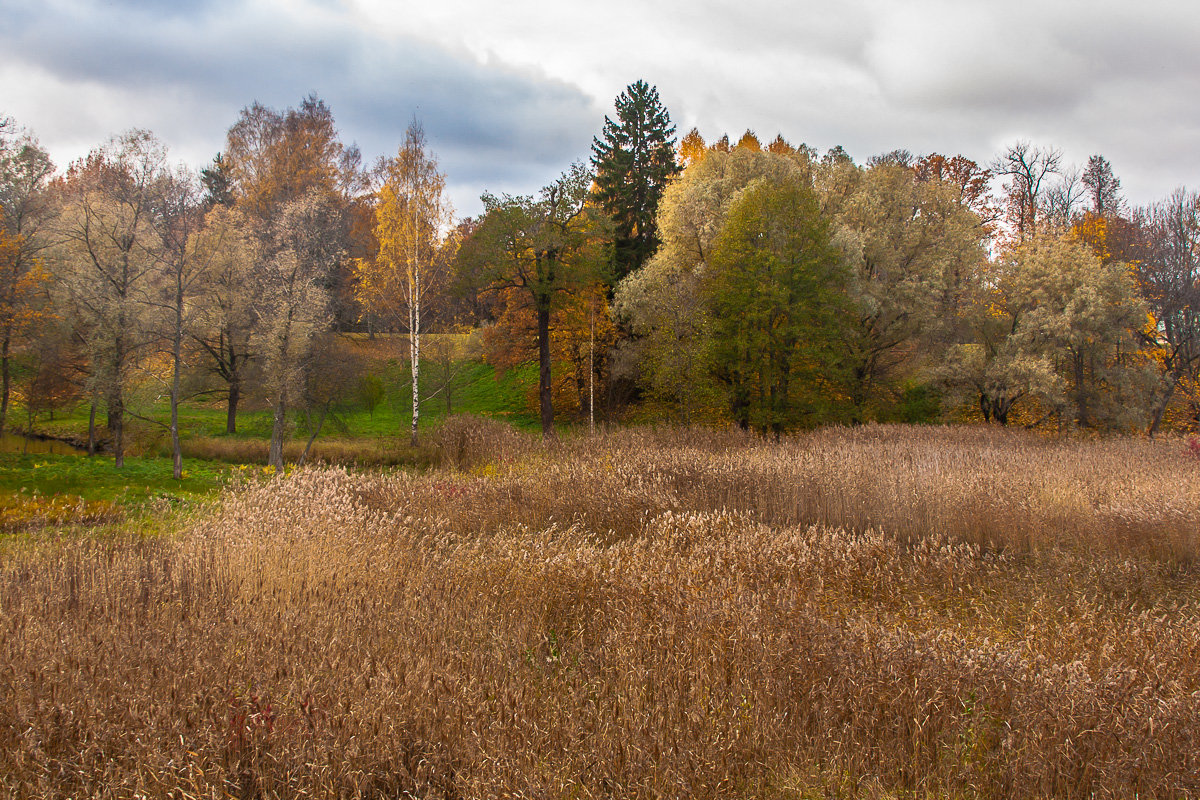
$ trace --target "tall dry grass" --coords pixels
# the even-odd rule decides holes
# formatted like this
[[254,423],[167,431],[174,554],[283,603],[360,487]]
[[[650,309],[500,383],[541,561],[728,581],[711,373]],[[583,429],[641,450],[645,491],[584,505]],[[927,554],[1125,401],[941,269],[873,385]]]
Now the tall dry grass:
[[776,443],[698,431],[632,431],[545,447],[515,436],[507,449],[464,431],[454,459],[468,468],[386,476],[317,469],[241,488],[172,539],[54,538],[12,540],[0,565],[0,788],[16,797],[889,797],[1183,797],[1200,795],[1200,606],[1194,551],[1200,516],[1199,465],[1176,443],[1135,441],[1061,442],[975,430],[871,428],[821,432]]

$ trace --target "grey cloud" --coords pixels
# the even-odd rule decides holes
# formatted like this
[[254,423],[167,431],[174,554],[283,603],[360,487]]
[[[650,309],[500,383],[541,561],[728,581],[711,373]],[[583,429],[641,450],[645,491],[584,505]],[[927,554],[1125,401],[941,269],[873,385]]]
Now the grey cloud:
[[368,157],[392,153],[414,113],[419,114],[447,172],[468,183],[492,175],[503,181],[544,174],[549,166],[561,167],[585,153],[603,114],[579,89],[527,71],[521,72],[450,53],[412,36],[391,40],[362,30],[336,16],[269,18],[252,6],[213,2],[190,10],[186,19],[166,13],[165,4],[142,0],[123,0],[115,5],[78,4],[68,7],[51,0],[50,13],[26,7],[18,12],[17,24],[0,34],[0,44],[10,55],[68,82],[88,81],[146,92],[183,91],[197,98],[197,114],[222,107],[230,109],[227,125],[235,121],[237,109],[255,100],[274,106],[292,105],[314,90],[331,106],[345,138],[357,140]]

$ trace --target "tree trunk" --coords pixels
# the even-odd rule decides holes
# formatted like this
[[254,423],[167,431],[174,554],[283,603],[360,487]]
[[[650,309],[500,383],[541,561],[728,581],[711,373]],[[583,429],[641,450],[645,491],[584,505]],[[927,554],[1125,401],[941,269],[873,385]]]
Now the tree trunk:
[[107,415],[109,431],[112,438],[114,457],[114,466],[118,469],[124,468],[124,454],[123,437],[124,431],[123,398],[121,393],[118,389],[111,394],[108,402]]
[[[412,387],[412,415],[410,437],[410,445],[415,448],[418,444],[418,428],[420,396],[419,391],[420,343],[419,328],[414,328],[410,336],[410,348]],[[419,326],[419,310],[415,317]]]
[[310,412],[306,410],[306,417],[308,424],[310,435],[307,441],[304,449],[297,463],[298,467],[304,465],[312,446],[322,429],[324,421],[332,401],[327,401],[322,407],[316,426],[312,426]]
[[173,476],[176,480],[182,480],[182,457],[179,430],[179,404],[181,380],[183,325],[183,301],[182,288],[177,288],[175,314],[175,329],[172,344],[172,365],[173,369],[170,399],[170,432],[172,444]]
[[88,429],[87,453],[89,457],[94,456],[96,452],[96,424],[97,404],[94,397],[93,398],[90,407]]
[[236,433],[236,418],[237,408],[240,398],[240,378],[235,377],[229,381],[229,390],[227,408],[226,433],[232,435]]
[[554,438],[550,346],[550,315],[549,298],[539,298],[537,302],[537,327],[539,362],[539,396],[542,433],[543,439]]
[[275,405],[273,419],[272,435],[269,446],[268,459],[269,465],[274,466],[276,474],[280,476],[284,471],[284,464],[282,452],[286,418],[286,399],[282,392]]
[[0,346],[0,432],[5,430],[10,399],[10,360],[9,356],[10,344],[10,338],[7,331]]

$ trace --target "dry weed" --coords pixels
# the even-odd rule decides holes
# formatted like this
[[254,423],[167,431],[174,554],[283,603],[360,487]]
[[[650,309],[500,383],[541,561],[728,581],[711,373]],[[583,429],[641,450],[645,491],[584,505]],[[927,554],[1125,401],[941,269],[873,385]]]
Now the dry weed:
[[173,539],[32,538],[5,549],[0,569],[0,786],[11,796],[46,797],[888,797],[1180,797],[1200,795],[1200,606],[1192,563],[1200,511],[1194,468],[1171,442],[1056,442],[984,431],[883,428],[823,432],[770,444],[723,432],[634,431],[547,446],[513,435],[508,444],[472,439],[474,422],[447,438],[457,469],[376,475],[324,468],[244,486]]

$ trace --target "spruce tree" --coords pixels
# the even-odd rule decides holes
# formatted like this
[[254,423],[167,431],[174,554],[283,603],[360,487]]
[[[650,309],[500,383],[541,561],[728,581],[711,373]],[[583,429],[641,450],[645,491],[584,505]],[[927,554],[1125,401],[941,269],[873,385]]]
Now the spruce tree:
[[627,87],[615,101],[617,121],[606,117],[602,137],[594,138],[592,148],[597,200],[614,222],[613,284],[640,267],[658,248],[656,217],[658,204],[667,183],[680,169],[676,161],[675,128],[655,88],[640,80]]

